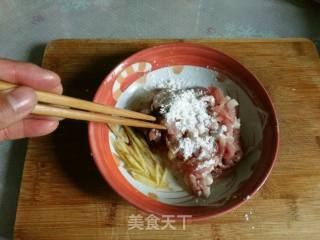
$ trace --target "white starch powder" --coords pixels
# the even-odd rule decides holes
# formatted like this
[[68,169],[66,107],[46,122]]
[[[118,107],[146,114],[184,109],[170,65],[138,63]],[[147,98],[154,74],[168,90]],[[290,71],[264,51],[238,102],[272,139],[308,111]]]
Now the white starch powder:
[[212,115],[208,114],[208,108],[213,107],[215,101],[213,96],[203,95],[193,89],[192,89],[176,94],[173,100],[170,104],[169,110],[165,115],[165,120],[177,136],[178,141],[177,151],[180,151],[183,155],[184,159],[187,160],[194,154],[200,155],[196,158],[200,160],[212,161],[212,157],[215,151],[215,136],[211,132],[218,129],[218,124],[216,119]]

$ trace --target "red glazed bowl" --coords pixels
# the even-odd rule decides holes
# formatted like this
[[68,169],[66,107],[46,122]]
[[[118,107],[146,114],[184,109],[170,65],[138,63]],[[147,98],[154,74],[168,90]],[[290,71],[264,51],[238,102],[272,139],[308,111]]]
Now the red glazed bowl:
[[[105,124],[101,124],[90,122],[89,127],[89,140],[94,160],[101,174],[117,193],[133,205],[142,210],[159,216],[172,215],[177,218],[181,215],[190,215],[193,220],[204,219],[225,213],[242,204],[260,189],[270,173],[277,156],[279,141],[279,135],[278,124],[274,107],[266,91],[254,75],[236,60],[214,49],[200,45],[185,43],[176,43],[158,46],[146,49],[134,54],[119,64],[105,79],[100,86],[94,98],[93,102],[120,107],[127,107],[130,100],[140,94],[144,94],[152,88],[161,86],[161,81],[166,78],[170,78],[173,83],[186,87],[216,85],[222,88],[232,97],[238,100],[240,109],[241,127],[241,140],[244,147],[245,155],[237,166],[230,173],[214,182],[212,197],[206,200],[197,200],[185,193],[181,194],[181,189],[165,194],[136,183],[125,172],[114,158],[113,149],[110,145],[111,134]],[[153,198],[155,194],[159,196],[157,199]]]

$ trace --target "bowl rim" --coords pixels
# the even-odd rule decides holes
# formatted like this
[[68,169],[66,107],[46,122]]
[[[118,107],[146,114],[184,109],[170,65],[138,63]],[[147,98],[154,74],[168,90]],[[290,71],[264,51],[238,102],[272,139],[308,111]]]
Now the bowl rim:
[[[280,135],[279,124],[275,108],[270,96],[265,88],[257,77],[248,68],[232,57],[214,48],[206,46],[201,44],[184,42],[173,42],[145,48],[135,53],[124,59],[119,63],[108,73],[100,84],[93,99],[94,103],[98,94],[104,86],[104,84],[119,67],[143,54],[156,50],[168,48],[169,51],[171,48],[182,47],[201,49],[214,52],[227,58],[236,64],[249,74],[251,75],[254,80],[264,92],[267,102],[270,106],[270,117],[272,117],[275,124],[274,140],[276,143],[275,148],[272,152],[272,156],[269,161],[268,168],[265,169],[257,181],[257,183],[249,193],[250,198],[258,192],[265,183],[270,175],[278,156],[280,139]],[[102,170],[104,167],[99,159],[100,157],[95,154],[92,154],[95,163],[100,173],[107,183],[111,186],[113,190],[132,205],[141,210],[148,213],[159,215],[157,211],[152,210],[134,201],[125,194],[119,191],[118,188],[111,179],[106,176]],[[215,213],[209,212],[202,215],[192,216],[191,221],[203,220],[219,216],[229,212],[245,203],[249,199],[241,199],[240,201],[222,210]],[[94,122],[88,122],[88,136],[90,148],[93,153],[95,152],[97,142],[96,141],[94,135]],[[162,204],[171,206],[170,204],[162,203]],[[197,207],[205,207],[203,206],[194,206]],[[185,206],[177,206],[181,208]],[[174,217],[176,220],[176,215]]]

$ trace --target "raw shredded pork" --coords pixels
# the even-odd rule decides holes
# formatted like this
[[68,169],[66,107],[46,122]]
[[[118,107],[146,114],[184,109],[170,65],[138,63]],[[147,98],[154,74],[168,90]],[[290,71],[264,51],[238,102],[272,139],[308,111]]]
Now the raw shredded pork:
[[163,138],[168,149],[168,157],[177,171],[183,174],[185,183],[196,196],[201,197],[209,197],[211,186],[213,182],[213,177],[220,175],[222,171],[235,165],[242,157],[242,152],[239,139],[240,137],[240,120],[237,116],[237,110],[238,102],[228,96],[224,96],[223,92],[218,88],[191,88],[193,89],[176,90],[164,89],[157,92],[153,98],[151,106],[151,112],[159,117],[161,123],[167,127],[167,132],[161,132],[155,129],[149,131],[148,135],[150,142],[160,143]]

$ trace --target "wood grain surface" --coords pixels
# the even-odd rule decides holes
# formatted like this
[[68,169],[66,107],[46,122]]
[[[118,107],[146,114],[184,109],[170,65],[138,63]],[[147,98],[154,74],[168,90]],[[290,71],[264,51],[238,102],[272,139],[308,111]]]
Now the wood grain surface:
[[[271,175],[261,190],[241,207],[225,215],[209,220],[189,224],[184,231],[179,223],[175,223],[177,230],[128,230],[128,217],[133,214],[147,215],[134,208],[120,197],[107,185],[99,174],[90,155],[87,137],[87,124],[66,119],[54,134],[45,137],[30,139],[25,164],[15,226],[15,239],[59,239],[63,240],[98,239],[179,239],[187,240],[208,239],[320,239],[320,80],[320,61],[314,45],[307,39],[285,39],[265,40],[253,39],[251,40],[187,40],[210,46],[220,50],[233,57],[245,65],[259,78],[270,94],[275,104],[280,124],[280,135],[281,139],[279,156]],[[183,41],[179,40],[57,40],[48,44],[44,55],[43,66],[57,72],[63,80],[66,95],[90,100],[99,84],[110,70],[126,57],[141,49],[166,42]]]

